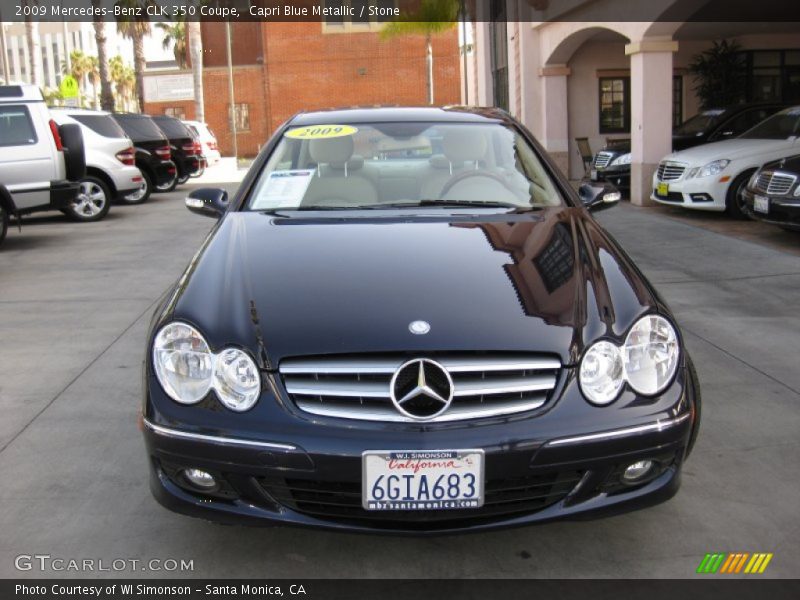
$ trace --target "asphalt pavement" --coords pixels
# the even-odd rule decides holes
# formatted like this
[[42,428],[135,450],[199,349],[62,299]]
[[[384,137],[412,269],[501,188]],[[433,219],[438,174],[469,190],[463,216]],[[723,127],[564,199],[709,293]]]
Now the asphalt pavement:
[[[800,361],[797,354],[800,337],[800,258],[792,253],[704,229],[653,210],[622,205],[597,217],[620,241],[675,310],[700,376],[704,401],[703,425],[697,445],[684,471],[683,487],[675,498],[657,507],[598,521],[560,522],[482,534],[418,539],[344,534],[285,528],[224,527],[170,513],[152,500],[147,484],[146,456],[136,420],[141,400],[140,371],[148,322],[157,301],[186,265],[213,223],[183,208],[186,187],[137,207],[114,207],[106,220],[93,224],[70,224],[59,215],[29,219],[20,233],[11,229],[0,258],[0,577],[175,576],[210,577],[448,577],[691,577],[707,552],[771,552],[775,555],[763,577],[797,577],[800,560],[800,477]],[[93,573],[15,568],[16,556],[37,554],[66,559],[192,560],[193,572],[131,571]]]

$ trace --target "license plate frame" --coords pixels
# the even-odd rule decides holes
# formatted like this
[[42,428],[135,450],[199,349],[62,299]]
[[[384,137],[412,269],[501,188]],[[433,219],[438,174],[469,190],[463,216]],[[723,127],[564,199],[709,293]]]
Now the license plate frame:
[[656,190],[656,195],[663,197],[667,197],[669,193],[669,184],[665,182],[658,182]]
[[769,206],[770,204],[769,197],[761,195],[756,194],[754,197],[753,210],[762,214],[769,214]]
[[[447,449],[443,450],[371,450],[362,452],[362,507],[369,512],[382,512],[426,510],[463,510],[483,507],[485,499],[485,452],[481,449]],[[450,475],[457,475],[457,496],[451,496],[452,488],[448,488]],[[377,485],[383,492],[380,498],[373,497],[371,490]],[[399,477],[394,483],[387,481],[390,474]],[[421,490],[423,486],[428,491],[427,498],[422,498]],[[387,497],[395,490],[400,490],[396,498]],[[442,488],[442,496],[437,498],[436,493],[438,488]],[[378,477],[383,477],[386,481],[378,485]],[[390,469],[390,461],[394,461],[394,466]],[[390,483],[396,487],[386,488]],[[425,475],[425,486],[421,484]]]

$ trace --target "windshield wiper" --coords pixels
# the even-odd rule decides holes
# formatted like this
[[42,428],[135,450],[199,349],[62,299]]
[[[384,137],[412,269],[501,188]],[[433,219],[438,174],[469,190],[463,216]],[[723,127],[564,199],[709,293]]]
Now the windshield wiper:
[[456,207],[503,208],[509,208],[518,209],[525,208],[515,204],[499,202],[490,202],[463,200],[427,199],[416,201],[370,204],[358,207],[361,209],[381,209],[404,208],[411,208],[431,206]]

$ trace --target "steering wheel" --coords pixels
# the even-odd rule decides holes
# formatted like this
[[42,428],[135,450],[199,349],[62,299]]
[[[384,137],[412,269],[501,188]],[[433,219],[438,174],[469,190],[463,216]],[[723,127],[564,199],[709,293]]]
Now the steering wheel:
[[491,179],[502,185],[504,189],[511,193],[514,197],[518,197],[516,191],[512,189],[504,179],[496,173],[483,169],[471,170],[463,171],[453,176],[445,183],[439,196],[439,199],[444,199],[444,197],[450,190],[453,187],[464,180],[474,177],[483,177]]

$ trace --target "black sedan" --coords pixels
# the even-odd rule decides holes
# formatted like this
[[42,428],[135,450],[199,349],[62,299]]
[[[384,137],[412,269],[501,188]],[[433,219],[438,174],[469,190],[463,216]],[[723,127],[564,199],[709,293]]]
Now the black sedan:
[[[756,103],[736,105],[725,108],[704,110],[674,129],[672,139],[672,151],[678,151],[711,142],[720,141],[736,137],[786,106],[778,103]],[[630,176],[631,148],[629,140],[611,140],[608,145],[596,154],[591,166],[590,177],[591,181],[608,181],[620,189],[626,191],[630,189]]]
[[373,108],[299,114],[281,127],[261,152],[233,199],[221,190],[196,190],[185,200],[189,210],[220,219],[154,316],[147,340],[142,427],[149,456],[151,489],[159,503],[179,513],[232,522],[281,523],[350,530],[428,533],[479,530],[568,517],[593,517],[662,503],[678,491],[681,468],[698,433],[701,391],[674,316],[654,289],[589,211],[614,205],[620,194],[586,186],[577,195],[528,131],[503,112],[495,109]]
[[768,163],[755,173],[750,180],[747,187],[742,193],[745,204],[745,210],[751,218],[779,226],[787,230],[800,231],[800,154]]

